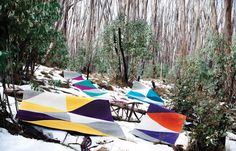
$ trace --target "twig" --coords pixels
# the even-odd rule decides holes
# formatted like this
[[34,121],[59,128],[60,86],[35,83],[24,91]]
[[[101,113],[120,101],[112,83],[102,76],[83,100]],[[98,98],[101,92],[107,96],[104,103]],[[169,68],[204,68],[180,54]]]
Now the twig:
[[159,141],[157,142],[152,143],[155,145],[157,144],[161,144],[166,145],[171,147],[174,146],[168,143],[166,143],[162,141]]
[[[15,120],[13,119],[13,115],[9,101],[8,97],[4,92],[3,96],[5,96],[6,103],[8,107],[10,114],[10,118],[13,123],[16,124]],[[3,99],[4,99],[4,98],[3,97]]]
[[60,144],[66,147],[70,147],[69,148],[74,150],[75,151],[79,151],[79,150],[73,147],[68,145],[69,144],[59,143]]
[[97,142],[97,144],[102,145],[114,142],[114,140],[108,141],[108,142],[104,140],[105,141]]
[[64,138],[62,143],[64,143],[69,133],[67,132],[66,136],[64,137],[66,138]]

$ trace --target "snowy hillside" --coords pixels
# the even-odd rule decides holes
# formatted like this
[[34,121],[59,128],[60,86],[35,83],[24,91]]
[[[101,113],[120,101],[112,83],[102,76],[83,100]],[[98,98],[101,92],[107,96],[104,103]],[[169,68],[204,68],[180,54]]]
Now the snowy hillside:
[[[93,136],[91,137],[92,141],[91,150],[105,150],[118,151],[122,150],[131,151],[141,151],[145,150],[154,151],[160,150],[170,151],[174,150],[170,146],[161,144],[153,144],[152,142],[146,141],[134,136],[129,132],[134,129],[136,123],[132,123],[123,121],[116,121],[121,127],[125,134],[126,138],[127,139],[123,140],[113,137],[103,137]],[[32,139],[28,139],[21,136],[15,136],[8,133],[5,129],[1,129],[0,134],[1,141],[0,142],[0,150],[4,151],[22,150],[26,151],[37,150],[61,150],[59,151],[68,150],[72,149],[59,144],[49,143]],[[39,85],[38,89],[44,90],[49,90],[56,93],[62,93],[76,95],[84,95],[82,92],[71,87],[67,88],[58,87],[50,84],[50,80],[60,80],[61,83],[66,83],[67,81],[61,75],[62,71],[56,70],[55,69],[42,66],[39,66],[35,74],[36,79],[43,82],[45,85]],[[83,136],[72,135],[68,134],[65,140],[66,133],[65,131],[55,130],[44,128],[37,126],[33,126],[37,129],[43,132],[43,133],[51,138],[58,140],[64,144],[72,147],[77,150],[80,150],[80,145],[83,139]],[[130,88],[121,88],[116,86],[112,86],[115,91],[108,91],[114,98],[119,99],[130,100],[124,95]],[[176,142],[179,145],[183,145],[186,149],[188,142],[187,132],[182,132]],[[14,115],[16,115],[15,104],[15,100],[13,97],[9,97],[10,102],[12,110]],[[24,85],[22,86],[17,86],[18,89],[25,90],[30,90],[33,88],[32,85]],[[170,88],[171,86],[158,83],[156,84],[160,87]],[[148,81],[141,81],[148,86],[151,86]],[[142,109],[147,108],[147,104],[143,103]],[[77,144],[69,144],[71,143],[79,143]],[[2,86],[0,89],[2,92]]]

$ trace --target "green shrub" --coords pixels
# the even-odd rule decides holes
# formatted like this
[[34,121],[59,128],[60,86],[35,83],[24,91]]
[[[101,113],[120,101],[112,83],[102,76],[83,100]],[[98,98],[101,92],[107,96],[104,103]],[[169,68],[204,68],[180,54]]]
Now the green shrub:
[[[149,61],[152,55],[149,49],[153,35],[152,34],[151,29],[148,24],[144,21],[140,19],[134,20],[126,20],[125,16],[119,16],[116,20],[112,21],[105,29],[102,35],[102,49],[99,51],[103,54],[103,58],[107,60],[101,63],[105,63],[108,68],[107,71],[112,70],[117,77],[123,77],[124,79],[124,74],[126,74],[128,78],[136,77],[139,69],[138,65],[140,65],[141,60]],[[124,71],[126,66],[127,70],[128,71]]]
[[[232,125],[231,114],[231,110],[232,106],[229,100],[229,93],[225,90],[227,90],[227,85],[226,85],[228,69],[230,67],[231,71],[236,71],[234,64],[236,57],[233,55],[235,52],[234,48],[230,53],[232,54],[225,54],[225,50],[231,48],[226,43],[223,38],[219,37],[213,37],[207,42],[206,47],[199,51],[199,53],[191,58],[187,58],[184,64],[178,64],[176,69],[180,69],[178,76],[176,80],[176,84],[174,92],[175,96],[173,100],[174,109],[186,115],[191,122],[193,122],[194,126],[191,130],[192,130],[190,143],[189,150],[198,150],[196,151],[207,150],[211,151],[214,150],[222,150],[224,146],[225,135],[227,130],[230,130]],[[233,87],[235,92],[236,87]]]
[[[64,58],[65,50],[61,51],[60,49],[65,49],[61,47],[62,43],[62,38],[60,34],[55,28],[55,22],[59,20],[61,14],[60,11],[60,6],[57,0],[46,1],[36,0],[24,0],[10,1],[4,0],[0,2],[0,42],[0,50],[8,54],[7,62],[10,67],[4,72],[7,72],[6,75],[15,75],[14,83],[21,83],[21,80],[24,79],[28,80],[33,73],[35,69],[35,64],[44,62],[45,58],[48,60],[53,59],[57,57],[63,53]],[[56,47],[51,53],[59,53],[59,54],[51,58],[46,58],[50,43],[55,43]],[[61,57],[57,62],[64,61]]]
[[87,60],[86,55],[86,49],[84,47],[80,47],[80,49],[79,47],[77,52],[76,50],[76,54],[74,58],[71,58],[70,62],[69,60],[68,68],[74,71],[82,71],[83,68],[86,67],[86,58]]
[[57,87],[62,87],[62,83],[61,80],[50,80],[48,81],[49,85],[55,86],[54,87],[54,88]]
[[188,149],[188,150],[199,151],[203,150],[210,151],[219,151],[224,149],[225,139],[226,133],[231,127],[233,121],[231,119],[231,114],[230,114],[228,106],[220,104],[220,103],[213,102],[209,102],[209,100],[202,100],[197,103],[197,104],[193,106],[193,109],[197,117],[194,122],[196,126],[190,134],[191,139],[190,141],[190,145]]

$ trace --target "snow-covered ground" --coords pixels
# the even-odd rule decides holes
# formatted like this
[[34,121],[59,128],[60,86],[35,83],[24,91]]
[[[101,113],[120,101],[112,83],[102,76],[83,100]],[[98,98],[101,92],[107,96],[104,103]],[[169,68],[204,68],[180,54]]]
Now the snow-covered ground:
[[[141,151],[145,150],[152,151],[172,151],[173,149],[166,145],[158,144],[154,144],[151,142],[136,137],[129,132],[134,129],[135,123],[116,121],[120,126],[124,132],[126,136],[126,140],[122,140],[114,137],[101,137],[95,136],[91,137],[92,141],[92,147],[94,147],[90,149],[95,151],[104,148],[111,151]],[[21,136],[15,136],[8,133],[5,129],[1,128],[0,131],[0,151],[30,151],[34,150],[43,151],[43,150],[58,151],[71,150],[70,148],[63,146],[59,144],[43,142],[38,140],[25,138]],[[65,131],[55,130],[34,126],[38,129],[51,138],[59,140],[65,144],[74,143],[81,143],[83,139],[83,136],[76,136],[68,134],[67,138],[65,140],[66,133]],[[47,81],[50,80],[60,80],[62,83],[67,81],[60,75],[61,71],[46,67],[42,66],[39,66],[35,74],[36,78],[41,80],[45,80],[45,87],[51,87]],[[108,91],[112,96],[117,99],[127,100],[129,99],[123,95],[130,89],[128,88],[121,88],[113,86],[114,91]],[[67,92],[76,95],[83,95],[83,93],[79,91],[72,88],[61,88],[54,86],[52,91],[59,93],[63,93]],[[189,139],[188,132],[182,132],[177,139],[176,144],[183,145],[186,149]],[[15,99],[13,97],[9,97],[9,99],[13,114],[16,115],[15,103]],[[30,85],[17,86],[23,90],[28,90],[32,89]],[[165,85],[157,82],[158,86],[166,87],[168,90],[172,86]],[[73,145],[69,145],[78,150],[80,150],[80,146],[77,144]],[[150,81],[142,81],[145,85],[151,85]],[[2,95],[2,88],[0,84],[0,91]],[[147,107],[145,102],[143,108]]]
[[[122,140],[114,137],[101,137],[95,136],[91,137],[92,141],[92,150],[98,150],[102,148],[106,148],[107,150],[116,151],[124,150],[125,151],[141,151],[146,150],[153,151],[151,150],[160,151],[172,151],[173,149],[166,145],[157,144],[155,145],[152,143],[136,137],[129,132],[135,128],[135,123],[125,122],[116,122],[120,125],[126,136],[126,140]],[[0,129],[0,150],[2,151],[25,150],[23,151],[34,150],[70,150],[70,148],[64,147],[59,144],[49,143],[32,139],[25,138],[21,136],[14,136],[10,134],[4,129]],[[51,80],[60,80],[62,83],[67,81],[60,75],[61,71],[46,67],[40,65],[35,73],[36,78],[45,82],[45,87],[50,87],[48,81]],[[34,126],[48,136],[54,139],[60,140],[62,142],[64,141],[65,144],[73,143],[81,143],[83,139],[83,136],[74,136],[69,134],[65,140],[66,133],[65,131],[55,130]],[[124,100],[128,100],[128,98],[124,96],[124,93],[131,89],[129,88],[121,88],[113,86],[114,91],[108,91],[110,95],[117,99]],[[54,86],[52,91],[59,93],[70,93],[76,95],[83,95],[83,93],[73,88],[62,88]],[[176,144],[182,144],[186,148],[188,141],[187,133],[183,131],[176,142]],[[13,114],[16,115],[15,103],[15,99],[13,97],[9,97],[9,99]],[[29,85],[17,86],[23,90],[29,90],[33,88]],[[75,145],[70,145],[79,150],[80,150],[80,146],[77,144]],[[146,81],[141,81],[147,85],[151,84]],[[147,108],[147,104],[144,103],[143,108]],[[2,92],[2,87],[0,87],[0,91]]]
[[[128,132],[131,130],[135,127],[135,123],[123,122],[116,122],[120,125],[126,136],[126,140],[122,140],[114,137],[106,137],[94,136],[90,137],[92,140],[91,151],[96,151],[102,148],[105,148],[110,151],[142,151],[146,150],[151,151],[172,151],[174,150],[170,147],[166,145],[157,144],[155,145],[152,143],[136,137],[130,133]],[[64,139],[66,135],[66,131],[55,130],[38,127],[35,127],[42,131],[47,135],[62,142],[63,142]],[[75,143],[79,143],[74,145],[69,145],[76,149],[80,150],[80,146],[78,144],[82,143],[83,136],[77,136],[68,134],[66,138],[64,143],[66,144]],[[181,144],[185,146],[186,147],[188,141],[187,132],[182,132],[176,142],[176,144]]]
[[0,150],[3,151],[71,151],[73,150],[69,148],[61,145],[60,144],[50,143],[39,140],[34,139],[30,139],[20,136],[11,135],[6,129],[0,128]]

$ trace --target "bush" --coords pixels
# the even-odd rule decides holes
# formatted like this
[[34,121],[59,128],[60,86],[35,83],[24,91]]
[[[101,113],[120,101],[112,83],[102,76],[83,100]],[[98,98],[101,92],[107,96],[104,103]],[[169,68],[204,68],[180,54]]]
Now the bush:
[[132,77],[137,77],[138,67],[141,63],[140,62],[148,61],[152,56],[149,48],[151,44],[152,34],[151,29],[146,22],[140,19],[127,21],[124,16],[119,16],[116,20],[112,21],[111,24],[106,27],[103,33],[102,38],[102,47],[101,52],[103,55],[103,59],[107,60],[99,63],[105,63],[108,68],[107,70],[113,70],[117,78],[125,79],[126,83],[129,78],[132,79]]
[[[188,120],[193,122],[194,126],[192,129],[190,147],[189,145],[189,150],[210,150],[208,151],[217,150],[222,150],[224,146],[225,135],[227,130],[230,130],[232,125],[231,114],[231,110],[232,106],[229,100],[229,95],[226,83],[228,75],[228,68],[230,67],[231,71],[236,71],[236,68],[233,66],[236,59],[234,55],[235,51],[233,48],[230,54],[225,55],[225,50],[230,48],[226,43],[223,38],[219,37],[214,37],[209,40],[204,49],[200,50],[196,56],[191,58],[187,58],[184,64],[178,64],[176,68],[181,69],[177,80],[176,78],[176,86],[174,91],[175,95],[173,103],[174,103],[174,109],[188,116]],[[233,87],[235,92],[236,87]]]
[[208,100],[205,100],[198,102],[193,108],[194,111],[197,116],[197,117],[194,122],[195,122],[196,127],[195,127],[190,135],[191,138],[189,150],[198,151],[206,150],[207,151],[219,151],[224,149],[225,139],[226,133],[231,127],[233,121],[231,120],[231,116],[229,111],[229,107],[227,105],[223,105],[219,103],[213,102],[209,102]]
[[79,50],[75,52],[77,53],[76,54],[74,58],[71,58],[71,61],[70,59],[68,67],[70,70],[77,71],[82,71],[83,68],[86,67],[86,51],[85,47],[81,47],[77,49]]
[[60,34],[54,27],[55,22],[59,20],[60,16],[60,6],[57,0],[46,1],[34,0],[35,1],[29,0],[8,1],[4,0],[0,2],[0,51],[4,52],[8,54],[7,63],[9,67],[5,72],[6,75],[10,75],[14,76],[14,83],[21,83],[21,80],[24,79],[28,80],[33,73],[35,69],[35,64],[42,63],[46,60],[50,60],[51,58],[46,58],[50,43],[55,43],[56,47],[51,53],[60,53],[55,56],[53,54],[52,60],[57,57],[63,53],[63,57],[62,57],[53,63],[58,62],[64,61],[63,58],[65,55],[65,50],[61,51],[63,42],[62,36]]

